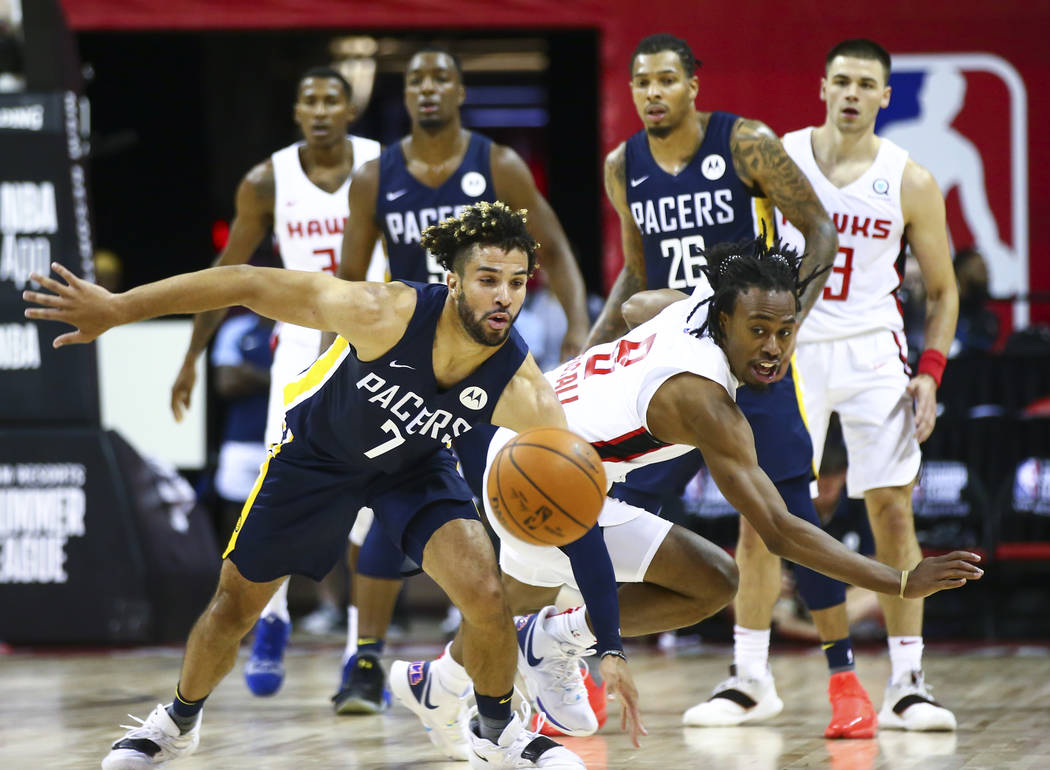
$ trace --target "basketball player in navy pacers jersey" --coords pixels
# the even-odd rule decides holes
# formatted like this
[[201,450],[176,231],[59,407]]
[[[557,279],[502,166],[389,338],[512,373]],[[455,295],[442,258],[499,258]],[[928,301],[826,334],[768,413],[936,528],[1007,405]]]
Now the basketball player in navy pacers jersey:
[[110,327],[155,316],[245,305],[266,316],[309,328],[336,330],[337,341],[285,390],[286,416],[282,441],[272,447],[225,552],[218,590],[191,632],[173,704],[158,708],[116,743],[102,764],[105,770],[148,767],[192,753],[198,745],[203,702],[234,664],[239,644],[278,585],[293,571],[321,580],[341,556],[357,509],[369,506],[382,530],[439,583],[464,614],[455,649],[474,682],[478,715],[467,732],[472,766],[577,770],[585,765],[563,746],[527,730],[528,706],[514,716],[511,706],[517,654],[515,628],[503,593],[493,550],[448,445],[476,423],[488,422],[518,431],[541,425],[565,426],[565,413],[512,325],[524,301],[526,281],[535,264],[536,243],[524,228],[524,215],[501,204],[480,203],[428,231],[422,241],[450,271],[446,285],[394,282],[383,284],[349,282],[316,273],[237,266],[212,268],[167,279],[115,295],[81,280],[57,264],[52,266],[64,282],[38,275],[32,278],[50,292],[26,292],[26,300],[45,306],[26,310],[27,318],[64,321],[77,329],[56,338],[54,346],[91,341]]
[[[605,161],[608,196],[620,215],[625,265],[592,335],[592,343],[612,339],[626,327],[619,308],[625,299],[641,289],[689,290],[702,281],[700,250],[720,241],[737,241],[763,230],[774,233],[773,204],[805,237],[807,248],[802,271],[818,275],[832,264],[837,244],[835,229],[809,182],[785,151],[775,134],[761,123],[723,112],[699,112],[694,104],[698,89],[695,58],[686,42],[670,35],[655,35],[642,39],[631,58],[631,89],[644,128],[614,150]],[[793,364],[784,372],[767,371],[768,393],[744,387],[737,394],[738,404],[752,426],[760,466],[772,480],[792,513],[820,524],[808,490],[813,470],[813,447],[803,418]],[[769,637],[768,615],[758,606],[737,603],[734,633],[736,656],[730,678],[716,688],[715,697],[686,713],[684,723],[701,726],[728,724],[776,715],[782,708],[763,656]],[[632,473],[611,495],[654,509],[668,489],[680,490],[702,461],[695,452],[683,460]],[[816,572],[796,566],[799,588],[810,610],[819,613],[844,602],[844,585]],[[832,692],[833,724],[851,725],[852,692]],[[848,643],[826,650],[831,671],[846,670],[853,662]],[[826,272],[800,296],[803,314],[813,307],[826,279]],[[745,596],[753,591],[754,572],[742,572],[739,592]],[[829,731],[829,737],[845,737],[846,729]]]
[[[377,239],[385,241],[391,279],[444,283],[445,269],[420,243],[424,228],[459,213],[464,207],[480,200],[502,200],[512,207],[529,210],[529,230],[544,246],[544,267],[569,322],[562,346],[563,359],[580,353],[588,328],[584,284],[567,239],[553,210],[537,189],[527,166],[513,150],[463,128],[459,111],[465,97],[460,64],[453,54],[441,48],[425,47],[409,58],[404,81],[404,100],[411,122],[411,133],[355,172],[349,189],[350,215],[337,274],[350,280],[363,280]],[[379,532],[369,531],[353,569],[353,598],[358,611],[358,627],[348,629],[347,650],[339,690],[332,698],[337,713],[375,713],[385,708],[384,673],[379,658],[401,584],[402,557]]]
[[[304,138],[276,152],[248,172],[238,187],[228,241],[215,265],[245,264],[272,229],[285,269],[334,273],[348,213],[347,194],[351,172],[379,155],[379,142],[347,134],[347,127],[355,117],[350,84],[334,68],[312,67],[299,80],[293,117]],[[318,330],[280,323],[274,330],[276,340],[264,440],[267,446],[280,440],[284,415],[283,388],[317,357],[322,338]],[[244,667],[245,681],[255,695],[271,695],[281,686],[284,675],[282,653],[291,629],[286,600],[287,585],[282,585],[259,621],[250,657]],[[195,362],[214,334],[225,313],[225,309],[197,314],[184,362],[172,387],[171,408],[178,421],[187,405],[196,378]]]

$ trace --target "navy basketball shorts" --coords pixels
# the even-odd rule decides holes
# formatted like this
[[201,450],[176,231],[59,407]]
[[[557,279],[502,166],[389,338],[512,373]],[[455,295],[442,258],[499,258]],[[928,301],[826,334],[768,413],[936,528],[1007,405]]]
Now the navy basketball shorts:
[[404,553],[421,564],[424,545],[442,525],[456,518],[479,519],[468,487],[456,470],[455,458],[444,449],[434,453],[404,474],[388,475],[339,463],[323,463],[294,441],[281,446],[280,451],[265,462],[223,556],[230,559],[247,580],[264,583],[291,574],[301,574],[320,581],[345,554],[349,533],[360,507],[371,507],[375,514],[375,523]]

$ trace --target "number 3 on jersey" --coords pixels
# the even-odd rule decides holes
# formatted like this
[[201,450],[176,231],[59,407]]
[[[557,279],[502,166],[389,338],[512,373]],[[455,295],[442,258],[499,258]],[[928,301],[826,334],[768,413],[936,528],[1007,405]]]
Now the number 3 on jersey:
[[[848,298],[852,269],[854,249],[850,247],[840,247],[836,256],[835,263],[832,267],[828,281],[823,290],[822,299],[830,301],[843,301]],[[837,291],[833,290],[832,283],[835,275],[842,276]],[[842,256],[842,261],[838,258]]]
[[672,238],[661,240],[660,245],[662,255],[671,260],[669,267],[667,284],[670,289],[683,289],[695,287],[703,278],[700,268],[706,263],[701,251],[705,248],[704,238],[699,235],[691,235],[681,238]]

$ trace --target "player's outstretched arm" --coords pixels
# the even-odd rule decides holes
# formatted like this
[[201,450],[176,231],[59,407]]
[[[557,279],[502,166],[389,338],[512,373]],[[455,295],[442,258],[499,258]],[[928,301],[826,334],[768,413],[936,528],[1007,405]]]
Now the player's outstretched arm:
[[936,181],[925,168],[909,160],[902,179],[902,207],[905,220],[905,237],[919,264],[926,291],[925,349],[921,357],[918,374],[909,382],[908,391],[915,403],[916,438],[921,442],[926,440],[932,432],[936,422],[936,393],[946,356],[954,338],[958,317],[958,291],[946,233],[944,201]]
[[581,272],[564,231],[553,209],[536,187],[533,177],[527,166],[518,154],[509,148],[493,144],[491,156],[491,167],[496,196],[514,209],[527,209],[528,230],[542,246],[541,263],[549,278],[551,289],[557,298],[567,318],[568,326],[561,348],[561,359],[566,360],[582,352],[589,325],[585,287]]
[[26,309],[26,318],[64,322],[76,328],[54,339],[53,347],[90,342],[112,327],[175,313],[194,313],[244,304],[264,317],[310,328],[333,329],[346,336],[365,360],[384,353],[400,336],[415,305],[415,291],[402,284],[347,283],[327,274],[248,266],[223,266],[175,276],[115,294],[79,278],[57,262],[51,266],[61,280],[35,274],[30,277],[48,291],[44,292],[25,291],[22,298],[41,307]]
[[585,348],[613,340],[625,333],[628,327],[622,313],[622,305],[628,298],[646,289],[647,283],[642,236],[630,212],[626,197],[625,144],[621,144],[606,157],[604,173],[606,194],[619,216],[621,225],[621,240],[624,259],[624,265],[612,288],[604,306],[587,340]]
[[661,387],[649,408],[648,418],[650,429],[660,440],[689,444],[701,450],[713,478],[725,497],[754,527],[772,553],[848,583],[891,595],[900,595],[903,587],[903,598],[919,598],[945,589],[962,587],[969,580],[979,579],[984,572],[970,561],[979,561],[979,555],[958,550],[945,556],[924,559],[904,578],[901,571],[851,551],[834,538],[801,518],[790,514],[775,487],[758,465],[750,426],[727,392],[714,382],[695,375],[683,374],[671,379]]
[[734,126],[730,142],[734,165],[738,175],[745,184],[768,198],[805,237],[806,248],[801,267],[801,273],[804,277],[815,271],[824,270],[808,285],[801,299],[803,318],[812,307],[822,291],[838,247],[837,233],[834,225],[806,177],[786,152],[776,134],[760,121],[741,119]]
[[551,385],[543,376],[533,357],[529,354],[500,396],[492,415],[492,424],[518,432],[537,427],[551,426],[568,429],[566,418],[563,410]]
[[625,301],[621,307],[623,317],[628,327],[633,328],[653,318],[669,305],[690,296],[676,289],[657,289],[636,293]]
[[[235,215],[231,224],[226,246],[213,263],[214,266],[242,264],[246,263],[272,226],[275,188],[272,162],[268,160],[250,170],[239,185],[235,199]],[[226,308],[196,314],[194,318],[191,338],[182,365],[171,390],[171,408],[176,421],[181,421],[185,410],[190,406],[190,397],[196,378],[196,360],[213,336],[226,314]]]

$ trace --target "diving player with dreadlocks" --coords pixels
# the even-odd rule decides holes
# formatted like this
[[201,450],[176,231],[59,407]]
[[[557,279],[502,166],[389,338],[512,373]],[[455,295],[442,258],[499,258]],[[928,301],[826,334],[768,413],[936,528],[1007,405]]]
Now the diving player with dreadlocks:
[[[779,366],[793,353],[802,295],[813,275],[800,279],[796,252],[758,240],[718,245],[704,252],[704,272],[710,282],[613,342],[599,345],[546,374],[564,408],[569,429],[591,442],[602,457],[609,484],[619,481],[630,471],[699,449],[723,495],[753,525],[771,552],[843,581],[893,595],[919,597],[979,578],[983,571],[969,562],[980,557],[961,551],[921,561],[914,569],[901,571],[856,554],[812,524],[791,513],[758,463],[751,428],[734,400],[738,385],[767,388]],[[578,661],[596,643],[603,656],[624,654],[602,641],[616,611],[616,582],[625,584],[618,591],[621,635],[636,636],[688,626],[720,609],[735,591],[736,572],[730,559],[712,543],[639,507],[609,497],[598,521],[602,535],[589,551],[586,537],[563,550],[526,545],[502,528],[491,511],[485,483],[488,465],[513,433],[503,428],[486,434],[484,427],[455,441],[465,477],[485,504],[489,522],[501,539],[500,565],[510,606],[538,608],[534,615],[518,618],[519,666],[531,695],[564,733],[586,735],[598,728],[585,697]],[[398,681],[418,670],[441,681],[452,664],[444,656],[435,662],[394,663],[390,677],[395,692],[409,690]],[[563,583],[581,589],[587,606],[553,615],[553,599]],[[653,305],[669,296],[665,289],[629,301],[624,314],[630,320],[645,311],[630,304]],[[434,718],[415,695],[401,699],[426,722]],[[594,580],[611,558],[616,579]],[[431,700],[445,688],[429,687]]]

